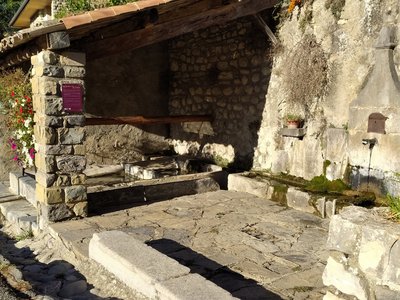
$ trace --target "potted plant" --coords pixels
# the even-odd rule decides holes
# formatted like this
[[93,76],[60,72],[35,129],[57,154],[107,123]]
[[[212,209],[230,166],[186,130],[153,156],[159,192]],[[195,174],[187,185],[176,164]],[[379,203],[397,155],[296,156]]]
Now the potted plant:
[[287,123],[287,128],[293,129],[298,128],[299,128],[301,123],[303,119],[300,115],[296,114],[287,114],[285,118]]

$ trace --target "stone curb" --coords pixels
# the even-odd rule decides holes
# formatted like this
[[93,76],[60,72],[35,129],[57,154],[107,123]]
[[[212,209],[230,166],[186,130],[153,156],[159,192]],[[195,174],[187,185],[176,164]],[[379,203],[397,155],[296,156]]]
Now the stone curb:
[[36,180],[29,176],[23,176],[16,172],[10,172],[9,176],[10,180],[10,191],[15,194],[23,197],[28,201],[29,201],[35,208],[37,203],[36,200],[36,192],[35,194],[36,186]]
[[100,233],[95,233],[89,244],[89,257],[103,266],[131,288],[152,299],[174,299],[179,300],[213,299],[217,300],[232,299],[236,299],[228,292],[202,277],[196,274],[190,274],[190,269],[180,264],[174,260],[121,231],[107,231]]

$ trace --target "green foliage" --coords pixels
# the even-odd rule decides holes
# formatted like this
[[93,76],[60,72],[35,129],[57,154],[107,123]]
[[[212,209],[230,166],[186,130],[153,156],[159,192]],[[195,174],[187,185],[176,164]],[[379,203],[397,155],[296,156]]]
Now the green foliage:
[[342,11],[346,2],[346,0],[326,0],[325,5],[326,9],[330,9],[336,20],[339,20],[341,16]]
[[31,238],[34,236],[32,231],[30,230],[28,231],[24,231],[15,237],[16,240],[19,241],[20,241]]
[[216,165],[217,165],[223,168],[227,168],[229,165],[229,161],[226,159],[218,155],[215,155],[213,158],[214,161]]
[[400,197],[398,197],[392,196],[388,194],[386,197],[386,201],[388,206],[389,206],[391,213],[391,215],[394,219],[399,220],[400,220]]
[[323,173],[326,177],[327,168],[331,165],[331,161],[327,160],[325,160],[323,166]]
[[63,8],[58,11],[55,17],[58,18],[62,18],[71,15],[79,14],[84,12],[93,10],[106,7],[121,5],[132,2],[141,1],[139,0],[66,0]]
[[301,115],[295,114],[287,114],[285,117],[286,121],[301,121],[303,119]]
[[6,33],[10,34],[12,31],[8,24],[17,10],[21,2],[21,0],[1,0],[0,3],[0,38],[2,38]]
[[349,188],[343,181],[338,179],[333,181],[328,180],[324,175],[320,175],[320,176],[315,177],[307,184],[305,189],[309,191],[316,192],[327,193],[332,192],[337,193],[341,193],[345,190],[349,189]]

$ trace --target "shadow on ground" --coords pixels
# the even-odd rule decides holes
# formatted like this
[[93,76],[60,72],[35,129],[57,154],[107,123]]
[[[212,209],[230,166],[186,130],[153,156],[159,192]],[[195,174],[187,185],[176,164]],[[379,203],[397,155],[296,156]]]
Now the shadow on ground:
[[278,300],[282,299],[280,296],[272,292],[257,284],[257,282],[251,279],[248,279],[224,266],[223,266],[199,253],[172,240],[168,239],[161,239],[150,241],[147,244],[153,248],[186,266],[191,269],[191,273],[196,273],[204,277],[220,287],[231,293],[235,297],[245,300]]
[[[63,260],[55,260],[47,264],[39,262],[36,258],[36,256],[29,247],[18,248],[14,245],[19,242],[0,231],[0,272],[17,291],[18,299],[30,299],[37,295],[52,297],[42,299],[52,299],[67,298],[72,300],[85,299],[91,300],[100,299],[105,299],[89,292],[94,287],[88,284],[85,277],[75,269],[73,265]],[[112,300],[121,300],[115,297],[113,298],[105,298]]]

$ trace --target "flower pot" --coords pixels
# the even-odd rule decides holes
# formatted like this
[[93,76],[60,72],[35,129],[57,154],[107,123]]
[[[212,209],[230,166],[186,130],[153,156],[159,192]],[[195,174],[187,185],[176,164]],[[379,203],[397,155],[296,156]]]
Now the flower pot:
[[299,128],[300,122],[301,121],[295,120],[290,120],[292,121],[287,121],[287,128],[292,129],[294,129]]

